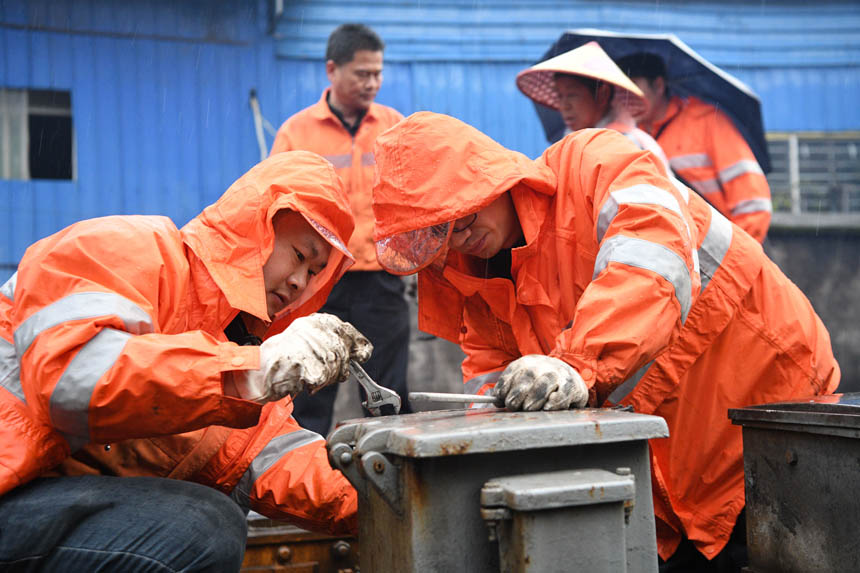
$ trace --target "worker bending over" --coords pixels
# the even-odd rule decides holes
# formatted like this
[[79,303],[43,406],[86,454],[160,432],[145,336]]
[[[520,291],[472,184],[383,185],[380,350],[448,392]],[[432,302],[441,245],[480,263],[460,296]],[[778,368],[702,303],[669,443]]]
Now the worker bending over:
[[662,416],[669,426],[670,438],[651,441],[651,461],[659,553],[664,560],[678,553],[690,571],[705,565],[725,548],[744,504],[741,429],[730,425],[726,409],[834,391],[840,372],[831,350],[829,335],[804,295],[764,254],[760,245],[692,192],[669,181],[654,156],[635,147],[621,133],[591,128],[568,135],[534,160],[507,149],[475,129],[449,116],[423,112],[412,115],[380,136],[376,145],[377,175],[373,198],[378,259],[391,273],[418,273],[420,330],[458,342],[466,354],[462,367],[468,391],[482,395],[491,392],[510,410],[549,410],[573,407],[628,405],[640,413]]
[[179,230],[164,216],[114,216],[79,222],[30,246],[14,274],[0,289],[0,413],[0,568],[13,566],[55,571],[131,570],[236,571],[242,562],[246,532],[244,507],[309,528],[336,533],[355,532],[356,493],[341,474],[330,467],[322,436],[300,428],[291,417],[291,396],[347,379],[349,359],[366,360],[372,351],[369,342],[350,325],[329,314],[313,314],[352,261],[345,244],[353,230],[353,217],[333,166],[315,154],[299,151],[275,155],[250,170],[211,206]]

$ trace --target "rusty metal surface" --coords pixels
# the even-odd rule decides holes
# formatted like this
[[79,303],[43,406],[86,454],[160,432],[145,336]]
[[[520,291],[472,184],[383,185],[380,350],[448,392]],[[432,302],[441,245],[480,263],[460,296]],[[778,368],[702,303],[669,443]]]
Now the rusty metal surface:
[[618,475],[614,473],[596,469],[585,469],[520,475],[497,478],[485,484],[481,493],[481,506],[486,507],[505,507],[518,511],[535,511],[563,507],[622,501],[634,498],[635,483],[632,475]]
[[585,409],[545,412],[508,412],[502,409],[491,408],[472,410],[444,410],[397,416],[390,416],[369,421],[365,419],[345,421],[335,429],[329,437],[329,443],[353,443],[358,454],[368,451],[378,451],[411,458],[418,458],[521,450],[526,449],[624,441],[634,439],[665,437],[669,433],[663,418],[610,409]]
[[343,422],[328,438],[329,457],[334,466],[341,469],[359,492],[359,538],[379,541],[362,547],[361,569],[369,571],[435,571],[480,573],[499,571],[499,544],[490,541],[481,513],[480,492],[484,484],[492,479],[526,473],[594,469],[614,472],[621,467],[628,467],[637,484],[623,543],[627,571],[657,571],[657,561],[647,439],[668,433],[662,418],[609,409],[554,412],[512,413],[493,409],[437,411]]

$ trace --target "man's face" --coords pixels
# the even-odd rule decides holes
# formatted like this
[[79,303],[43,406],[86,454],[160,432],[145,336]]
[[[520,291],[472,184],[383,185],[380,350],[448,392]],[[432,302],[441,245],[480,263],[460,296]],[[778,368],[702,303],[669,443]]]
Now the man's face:
[[300,297],[312,278],[323,270],[326,265],[332,247],[299,213],[289,210],[281,210],[273,217],[273,224],[275,235],[273,251],[263,267],[263,272],[268,314],[271,320],[278,313]]
[[331,59],[326,63],[327,75],[330,81],[335,99],[335,105],[340,108],[342,112],[349,114],[367,110],[373,101],[382,83],[383,57],[383,51],[358,50],[351,61],[338,66]]
[[573,77],[562,75],[557,75],[554,80],[559,103],[559,110],[567,127],[573,131],[593,127],[601,120],[607,110],[608,102],[608,86],[606,86],[607,97],[603,99],[601,91],[604,86],[598,89],[598,98],[607,100],[606,102],[597,100],[593,91]]
[[645,77],[637,76],[630,79],[638,86],[645,96],[646,104],[638,113],[634,113],[634,118],[638,123],[649,124],[658,119],[659,112],[663,103],[664,93],[664,83],[661,77],[650,80]]
[[520,224],[509,192],[506,192],[485,208],[477,212],[461,218],[454,222],[454,228],[449,241],[449,248],[458,252],[484,259],[492,258],[502,249],[512,247],[522,235]]

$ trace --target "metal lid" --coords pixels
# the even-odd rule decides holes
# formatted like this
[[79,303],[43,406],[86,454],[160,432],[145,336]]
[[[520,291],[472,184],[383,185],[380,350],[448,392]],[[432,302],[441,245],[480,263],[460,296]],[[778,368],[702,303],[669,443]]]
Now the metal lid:
[[778,424],[800,424],[814,426],[826,426],[846,428],[860,428],[860,393],[844,393],[811,397],[790,401],[759,405],[729,410],[728,414],[733,423],[739,425],[761,425],[761,423]]
[[635,495],[635,486],[633,474],[621,475],[598,469],[572,470],[502,477],[487,482],[481,490],[481,506],[486,507],[505,507],[518,511],[530,511],[624,501],[633,499]]
[[328,438],[329,449],[340,443],[353,445],[357,455],[372,451],[412,458],[419,458],[556,447],[646,439],[669,436],[665,421],[661,417],[633,413],[616,409],[583,409],[547,412],[511,412],[493,408],[489,409],[431,411],[406,415],[348,420],[339,425]]

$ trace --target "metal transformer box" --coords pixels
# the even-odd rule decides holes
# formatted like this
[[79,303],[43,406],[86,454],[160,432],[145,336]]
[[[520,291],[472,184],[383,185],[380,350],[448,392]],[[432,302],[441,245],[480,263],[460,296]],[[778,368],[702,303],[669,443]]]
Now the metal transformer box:
[[[500,503],[493,503],[494,492],[512,488],[521,494],[525,482],[505,482],[502,477],[552,473],[556,482],[562,470],[604,470],[595,475],[609,487],[621,490],[611,501],[623,500],[620,492],[631,490],[620,518],[626,522],[615,541],[625,557],[622,570],[634,572],[657,570],[656,542],[651,491],[648,439],[668,436],[664,419],[615,409],[590,409],[547,412],[509,412],[493,409],[439,411],[346,421],[335,429],[328,438],[329,457],[355,487],[359,495],[359,539],[362,544],[360,563],[362,571],[383,572],[405,571],[487,572],[500,570],[500,545],[489,538],[488,523],[482,516],[482,489],[488,488],[484,495],[485,505],[505,506],[516,511],[522,508],[509,497],[495,496]],[[579,522],[554,518],[553,526],[574,539],[584,527],[580,514]],[[545,498],[530,496],[543,502],[526,504],[528,510],[554,505]],[[626,482],[615,485],[606,472],[629,477]],[[571,505],[579,504],[575,487],[566,494]]]
[[809,399],[728,410],[734,424],[741,425],[743,434],[746,516],[750,571],[765,572],[860,571],[860,540],[858,524],[860,513],[860,393],[819,396]]

